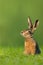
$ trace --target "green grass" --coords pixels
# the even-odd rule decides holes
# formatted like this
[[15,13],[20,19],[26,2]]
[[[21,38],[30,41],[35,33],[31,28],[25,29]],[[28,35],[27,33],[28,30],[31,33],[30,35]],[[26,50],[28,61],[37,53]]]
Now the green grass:
[[0,47],[0,65],[43,65],[43,51],[42,51],[43,49],[41,49],[41,53],[42,52],[40,55],[33,55],[35,56],[31,55],[27,55],[27,56],[23,54],[23,48],[17,47],[19,48],[9,47],[4,48],[6,47]]

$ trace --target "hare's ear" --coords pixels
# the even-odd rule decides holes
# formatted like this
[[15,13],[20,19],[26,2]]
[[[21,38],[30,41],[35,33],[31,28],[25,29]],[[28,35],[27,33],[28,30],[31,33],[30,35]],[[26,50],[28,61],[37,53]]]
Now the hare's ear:
[[28,28],[31,29],[33,27],[32,22],[29,16],[28,17]]
[[39,24],[39,20],[37,19],[34,24],[33,26],[33,30],[37,30],[36,29]]

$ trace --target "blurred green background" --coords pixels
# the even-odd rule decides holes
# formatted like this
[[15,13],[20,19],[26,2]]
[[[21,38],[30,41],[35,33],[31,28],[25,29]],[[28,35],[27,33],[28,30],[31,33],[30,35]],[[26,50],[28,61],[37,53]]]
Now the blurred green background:
[[23,46],[24,42],[24,38],[20,35],[21,30],[27,29],[28,28],[27,21],[27,17],[30,16],[33,22],[34,23],[37,18],[39,19],[40,23],[35,33],[34,32],[34,37],[35,39],[39,44],[40,45],[42,46],[43,44],[43,0],[0,0],[0,47],[1,45],[4,46]]

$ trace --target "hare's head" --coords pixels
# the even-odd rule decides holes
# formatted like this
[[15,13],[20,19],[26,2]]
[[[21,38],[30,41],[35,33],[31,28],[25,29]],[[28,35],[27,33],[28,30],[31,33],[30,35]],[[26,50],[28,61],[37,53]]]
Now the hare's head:
[[38,25],[39,24],[39,20],[37,19],[34,24],[34,26],[32,23],[30,17],[28,17],[28,29],[21,31],[21,35],[26,38],[28,38],[32,37],[32,36]]

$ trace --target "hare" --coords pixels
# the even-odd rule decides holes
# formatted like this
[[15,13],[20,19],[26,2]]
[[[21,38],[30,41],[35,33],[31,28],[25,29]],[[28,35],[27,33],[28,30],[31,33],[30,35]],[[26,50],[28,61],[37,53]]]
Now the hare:
[[39,20],[36,20],[34,24],[34,26],[32,23],[30,17],[28,17],[28,29],[21,31],[21,35],[25,38],[24,50],[24,54],[30,54],[34,55],[35,54],[40,53],[40,50],[38,45],[35,40],[34,40],[32,36],[34,32],[39,24]]

